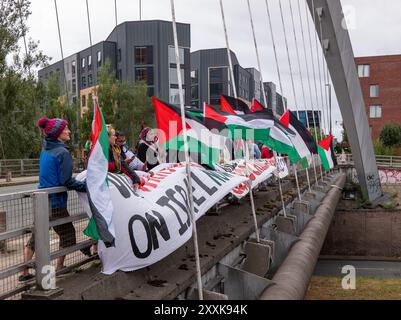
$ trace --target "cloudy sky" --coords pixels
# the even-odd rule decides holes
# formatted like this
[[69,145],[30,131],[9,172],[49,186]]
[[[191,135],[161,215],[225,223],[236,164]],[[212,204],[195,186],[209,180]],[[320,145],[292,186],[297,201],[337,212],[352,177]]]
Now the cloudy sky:
[[[395,54],[401,53],[401,44],[399,40],[401,33],[401,15],[397,14],[401,9],[400,0],[341,0],[346,12],[355,56]],[[295,21],[301,57],[301,61],[305,61],[301,37],[298,6],[297,0],[269,0],[273,26],[283,81],[283,91],[291,107],[295,101],[292,89],[289,67],[285,49],[285,43],[279,8],[279,1],[283,7],[298,102],[302,109],[303,104],[300,76],[301,74],[307,88],[306,65],[302,63],[300,73],[296,58],[295,44],[289,7],[289,1],[293,4]],[[219,4],[219,0],[175,0],[177,21],[191,24],[191,50],[221,47],[225,47],[225,42]],[[231,49],[236,53],[242,67],[257,67],[257,63],[246,0],[224,0],[226,19]],[[89,46],[89,40],[85,0],[57,0],[62,40],[65,57]],[[30,29],[30,35],[33,39],[40,40],[40,48],[55,61],[61,59],[56,20],[54,0],[31,0],[32,14],[28,22]],[[261,67],[264,81],[272,81],[278,84],[278,79],[264,0],[251,0],[257,39],[261,58]],[[89,0],[93,44],[104,40],[115,26],[114,0]],[[170,0],[142,0],[142,20],[156,19],[171,20]],[[139,20],[139,0],[117,0],[117,23],[130,20]],[[341,131],[339,124],[343,120],[333,91],[333,124],[335,136],[340,137]],[[305,10],[305,0],[299,0],[304,27],[306,27],[306,17],[311,21]],[[316,102],[313,78],[311,78],[313,91],[312,98]],[[317,51],[313,42],[313,51],[316,58]],[[310,94],[306,89],[307,101],[310,101]]]

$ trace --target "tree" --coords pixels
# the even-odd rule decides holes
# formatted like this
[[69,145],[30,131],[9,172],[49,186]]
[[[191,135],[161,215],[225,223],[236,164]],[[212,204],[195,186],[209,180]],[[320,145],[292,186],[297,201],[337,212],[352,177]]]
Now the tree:
[[41,148],[40,131],[37,127],[37,118],[43,114],[40,107],[42,89],[34,75],[34,68],[46,65],[49,59],[38,50],[38,42],[28,39],[26,52],[22,55],[19,40],[26,35],[28,30],[26,22],[30,14],[30,2],[26,0],[8,0],[2,2],[0,13],[0,128],[0,158],[14,158],[37,157]]
[[129,144],[134,145],[139,135],[141,129],[141,125],[152,127],[154,124],[154,112],[151,100],[148,96],[147,91],[147,86],[145,82],[141,81],[134,84],[123,82],[118,84],[117,97],[117,112],[115,116],[115,127],[125,133]]
[[385,147],[396,147],[400,145],[401,143],[401,126],[395,123],[390,123],[392,124],[386,124],[382,130],[380,134],[380,139]]

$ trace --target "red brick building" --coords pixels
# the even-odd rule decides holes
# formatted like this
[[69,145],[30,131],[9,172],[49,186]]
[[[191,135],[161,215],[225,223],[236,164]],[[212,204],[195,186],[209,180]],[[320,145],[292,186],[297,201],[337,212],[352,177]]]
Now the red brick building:
[[367,113],[373,141],[378,138],[382,129],[385,124],[393,122],[397,123],[401,125],[401,55],[391,55],[387,56],[381,56],[365,57],[355,58],[366,107]]

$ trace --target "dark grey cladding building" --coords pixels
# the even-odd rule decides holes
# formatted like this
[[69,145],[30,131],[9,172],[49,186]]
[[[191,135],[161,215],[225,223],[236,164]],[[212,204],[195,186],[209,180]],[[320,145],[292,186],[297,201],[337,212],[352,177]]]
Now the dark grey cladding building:
[[[204,101],[215,106],[220,104],[220,95],[224,94],[230,96],[234,95],[230,82],[229,65],[226,47],[217,49],[209,49],[201,50],[191,53],[191,106],[200,107]],[[238,97],[250,102],[254,98],[263,104],[264,103],[261,76],[260,72],[254,68],[244,68],[240,65],[235,53],[231,51],[231,58],[233,66],[235,83]],[[267,98],[267,103],[269,107],[274,107],[281,116],[284,110],[281,97],[276,91],[275,83],[269,82],[264,84]]]
[[268,107],[272,109],[274,113],[278,116],[280,116],[285,113],[284,112],[286,108],[287,104],[287,99],[281,95],[277,92],[276,84],[272,82],[265,82],[264,85],[267,100],[268,106]]
[[[167,21],[155,20],[148,21],[135,21],[125,22],[117,26],[105,40],[70,56],[64,59],[64,63],[59,61],[39,71],[38,76],[42,81],[51,74],[55,72],[60,72],[60,85],[65,89],[64,72],[67,81],[68,95],[71,102],[80,99],[82,108],[86,107],[86,102],[98,82],[99,71],[108,58],[111,62],[111,68],[118,80],[133,82],[143,80],[147,82],[150,96],[154,95],[163,100],[171,103],[178,104],[178,84],[172,23]],[[177,23],[177,28],[181,70],[185,93],[185,102],[188,106],[190,102],[189,89],[191,85],[190,78],[190,24]]]
[[[233,96],[234,94],[233,89],[230,83],[230,75],[228,57],[226,48],[220,48],[218,49],[209,49],[196,51],[191,54],[191,106],[197,107],[201,107],[202,103],[206,102],[212,105],[220,105],[220,96],[223,94]],[[253,74],[239,64],[236,54],[231,51],[231,58],[233,66],[235,83],[238,97],[242,98],[250,102],[254,96],[253,87],[254,83]]]

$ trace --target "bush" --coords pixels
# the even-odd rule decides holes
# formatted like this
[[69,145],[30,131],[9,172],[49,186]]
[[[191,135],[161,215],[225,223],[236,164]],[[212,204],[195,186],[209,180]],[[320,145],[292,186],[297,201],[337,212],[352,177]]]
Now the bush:
[[380,139],[385,147],[395,147],[400,145],[401,143],[401,126],[397,124],[394,123],[385,125],[380,134]]
[[396,153],[395,147],[389,147],[385,146],[381,140],[379,139],[375,141],[374,146],[374,150],[376,155],[383,155],[390,156],[394,156]]

